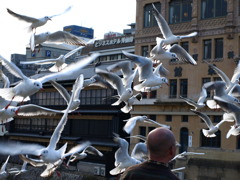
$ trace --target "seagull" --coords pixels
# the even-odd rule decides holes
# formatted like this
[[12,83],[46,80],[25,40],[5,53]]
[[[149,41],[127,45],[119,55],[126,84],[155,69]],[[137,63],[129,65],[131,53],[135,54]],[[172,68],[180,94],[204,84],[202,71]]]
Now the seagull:
[[[69,110],[72,111],[76,110],[76,108],[77,110],[80,104],[80,100],[79,98],[82,88],[83,88],[83,84],[84,78],[82,74],[75,80],[74,86],[73,88],[77,89],[74,92],[73,97],[73,101],[71,106]],[[53,86],[62,96],[67,103],[67,105],[70,101],[71,96],[70,95],[66,89],[61,85],[54,81],[50,81],[50,82]]]
[[10,157],[10,155],[9,155],[6,160],[3,164],[0,170],[0,179],[4,179],[7,178],[8,174],[7,170],[6,172],[6,167]]
[[28,77],[24,75],[20,69],[13,63],[0,56],[0,62],[2,62],[2,64],[10,73],[19,78],[23,80],[20,82],[15,86],[10,88],[6,88],[0,89],[0,92],[1,96],[7,100],[14,100],[19,102],[24,101],[26,101],[30,99],[29,97],[37,92],[41,89],[42,89],[43,83],[47,82],[51,80],[58,80],[58,78],[67,78],[71,76],[75,77],[77,73],[78,75],[80,70],[89,64],[96,59],[99,55],[98,53],[93,53],[93,54],[78,61],[69,65],[60,72],[53,73],[39,78],[37,79],[33,79]]
[[145,122],[155,124],[159,126],[164,127],[169,129],[171,128],[167,125],[161,124],[155,121],[150,119],[146,116],[136,116],[129,119],[125,120],[122,120],[127,122],[123,128],[124,131],[129,134],[131,133],[137,122]]
[[104,78],[97,74],[94,75],[89,79],[84,80],[84,82],[83,87],[90,86],[96,86],[107,89],[114,89],[111,84],[104,79]]
[[58,31],[54,32],[46,32],[35,35],[36,34],[32,34],[30,38],[30,47],[33,52],[35,50],[35,46],[44,43],[63,43],[71,45],[80,46],[85,46],[90,43],[87,42],[83,39],[82,38],[65,31]]
[[132,157],[142,162],[146,161],[148,158],[148,153],[147,146],[145,142],[139,142],[137,143],[136,143],[131,153],[131,157]]
[[116,102],[112,104],[112,106],[116,106],[123,102],[126,104],[128,103],[129,98],[131,98],[133,94],[133,90],[132,90],[131,86],[133,82],[133,80],[137,72],[137,70],[135,70],[133,74],[128,78],[126,86],[123,85],[123,81],[122,80],[117,74],[104,70],[97,68],[95,68],[95,70],[96,74],[100,75],[104,79],[116,89],[118,94],[119,98]]
[[182,159],[186,157],[186,156],[193,155],[205,155],[205,153],[190,152],[188,152],[184,151],[184,152],[181,153],[175,156],[171,161],[173,161],[177,159]]
[[172,44],[177,42],[185,38],[193,37],[197,35],[197,32],[194,32],[187,35],[183,35],[179,36],[180,35],[174,35],[171,30],[168,24],[164,18],[159,12],[154,5],[155,4],[152,4],[153,8],[153,14],[156,19],[158,25],[164,38],[164,45]]
[[58,58],[54,59],[37,60],[35,61],[20,61],[20,64],[35,64],[40,65],[51,64],[55,64],[48,70],[51,72],[58,72],[65,68],[68,65],[65,62],[67,58],[71,56],[77,52],[84,47],[79,46],[81,47],[76,48],[72,50],[66,54],[64,55],[60,55]]
[[239,81],[240,73],[240,66],[239,62],[236,68],[235,67],[234,73],[231,80],[229,78],[225,73],[214,65],[209,63],[210,62],[205,61],[218,75],[222,80],[223,81],[226,83],[226,93],[229,94],[230,92],[230,95],[232,90],[233,92],[233,90],[237,85],[240,89]]
[[129,145],[127,141],[124,139],[119,137],[119,135],[114,133],[114,142],[116,142],[117,143],[119,147],[117,151],[115,153],[115,164],[114,162],[115,168],[110,171],[111,176],[112,175],[116,175],[121,173],[125,171],[125,169],[133,165],[139,164],[142,162],[134,158],[129,155],[128,150]]
[[235,124],[232,126],[231,127],[226,136],[226,138],[228,138],[232,135],[237,136],[240,134],[240,108],[239,106],[224,99],[220,97],[215,96],[214,99],[224,112],[228,113],[228,120],[231,116],[233,120],[234,118]]
[[138,93],[134,95],[128,99],[126,104],[122,109],[121,107],[121,111],[125,113],[129,113],[132,109],[132,105],[133,105],[135,101],[141,101],[142,99],[142,94],[140,93]]
[[[144,92],[144,88],[148,87],[153,87],[161,85],[163,83],[169,84],[168,83],[168,81],[166,77],[161,77],[159,71],[159,67],[156,67],[153,73],[153,64],[152,60],[146,57],[140,56],[126,52],[127,51],[122,51],[124,55],[130,59],[137,65],[137,69],[139,73],[139,80],[141,83],[137,85],[134,86],[134,90]],[[160,66],[162,66],[162,64],[157,65]]]
[[153,47],[153,48],[150,52],[150,58],[152,58],[154,60],[160,60],[165,61],[175,59],[181,62],[183,62],[188,63],[193,65],[197,65],[197,63],[187,51],[179,45],[177,44],[173,44],[175,45],[169,46],[169,48],[167,50],[163,49],[164,40],[158,37],[156,37],[156,39],[157,45]]
[[[8,173],[12,175],[13,173],[15,177],[20,174],[28,172],[27,171],[27,169],[26,168],[28,163],[24,161],[22,165],[21,169],[15,168],[8,169]],[[26,157],[28,157],[27,154]]]
[[18,116],[31,116],[48,115],[55,115],[58,113],[62,113],[62,111],[55,110],[47,108],[33,104],[26,104],[28,105],[23,105],[15,107],[16,106],[8,106],[8,108],[4,108],[0,110],[0,124],[4,124],[13,120],[13,117]]
[[192,112],[196,114],[205,122],[209,129],[210,130],[202,129],[202,131],[205,137],[216,137],[215,133],[218,131],[221,124],[227,120],[224,119],[220,121],[220,122],[215,125],[214,126],[211,120],[206,114],[199,111],[198,111],[191,109]]
[[[0,153],[5,154],[13,155],[24,154],[28,154],[38,156],[40,157],[40,160],[28,159],[30,158],[24,157],[24,160],[33,165],[38,166],[47,165],[47,166],[46,170],[40,175],[43,177],[49,176],[53,172],[52,169],[54,169],[54,170],[62,163],[64,158],[72,155],[73,154],[83,150],[84,148],[90,144],[91,143],[87,141],[82,143],[75,146],[66,153],[65,152],[67,147],[67,143],[64,144],[60,149],[56,150],[57,144],[60,139],[61,134],[67,121],[67,117],[73,100],[73,96],[72,94],[71,99],[65,112],[54,131],[50,139],[49,145],[46,147],[33,144],[29,144],[29,145],[21,143],[12,143],[14,142],[8,143],[0,143],[1,149],[0,148]],[[76,89],[77,88],[73,88],[73,94]]]
[[3,82],[3,88],[9,88],[10,86],[10,82],[8,77],[4,74],[2,70],[0,70],[0,78]]
[[69,7],[62,13],[50,16],[46,16],[41,18],[36,18],[24,15],[18,14],[7,8],[7,12],[11,15],[22,21],[24,21],[31,24],[29,28],[29,31],[35,30],[33,31],[36,32],[36,28],[37,28],[44,25],[50,20],[54,17],[57,16],[61,15],[67,12],[71,9],[71,6]]
[[[208,82],[203,85],[203,89],[204,87],[207,91],[214,90],[215,94],[213,98],[217,96],[217,97],[221,97],[221,98],[226,100],[228,103],[228,101],[234,103],[239,104],[240,102],[238,99],[232,96],[227,94],[226,91],[226,83],[223,81],[215,81],[213,82]],[[219,108],[219,105],[218,107],[214,100],[210,101],[208,99],[207,103],[208,107],[212,109],[217,108]]]
[[118,62],[108,66],[106,69],[111,72],[117,73],[115,72],[121,71],[123,76],[123,78],[122,78],[124,86],[126,85],[128,78],[134,73],[134,69],[133,71],[132,66],[131,61],[120,61]]
[[75,161],[76,160],[80,160],[86,158],[88,154],[94,155],[102,157],[103,155],[98,149],[90,145],[91,146],[87,146],[81,153],[76,153],[71,155],[67,163],[67,165],[71,162]]
[[205,88],[202,88],[202,90],[199,97],[198,101],[196,102],[191,99],[180,96],[181,100],[182,99],[188,104],[196,108],[193,110],[198,110],[206,106],[205,105],[204,103],[207,96],[207,92]]

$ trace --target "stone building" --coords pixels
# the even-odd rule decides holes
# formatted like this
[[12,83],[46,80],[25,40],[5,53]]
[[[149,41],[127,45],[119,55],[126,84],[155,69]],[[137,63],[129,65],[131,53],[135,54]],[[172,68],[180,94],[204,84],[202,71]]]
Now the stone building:
[[[239,37],[240,33],[239,12],[240,2],[231,0],[162,0],[158,1],[154,0],[137,0],[136,14],[135,49],[135,54],[145,56],[149,56],[149,52],[156,44],[156,37],[162,37],[162,33],[158,27],[152,12],[152,2],[165,18],[174,34],[179,35],[184,35],[193,32],[199,33],[196,37],[184,39],[178,43],[187,50],[197,62],[197,66],[192,65],[175,61],[161,61],[165,67],[170,71],[170,75],[168,76],[169,86],[164,85],[155,92],[147,93],[144,99],[136,104],[131,112],[131,116],[142,115],[146,115],[160,123],[171,125],[170,126],[175,135],[177,140],[181,145],[177,153],[185,151],[204,152],[205,156],[192,156],[175,162],[175,167],[187,166],[185,170],[177,174],[183,179],[198,180],[239,179],[239,172],[240,162],[239,153],[240,143],[239,136],[231,136],[228,140],[225,136],[233,123],[227,122],[222,125],[217,133],[215,138],[206,138],[202,133],[203,128],[207,129],[206,124],[197,116],[190,111],[191,106],[183,101],[180,96],[187,97],[197,101],[200,94],[201,88],[203,83],[211,81],[220,80],[219,76],[211,69],[205,61],[215,65],[224,72],[231,79],[238,60],[239,53]],[[206,106],[200,110],[208,115],[214,124],[222,120],[223,110],[212,110]],[[137,134],[146,135],[154,127],[141,123],[135,128],[133,134]],[[139,140],[131,139],[131,148]],[[214,92],[208,92],[208,100],[212,98]]]

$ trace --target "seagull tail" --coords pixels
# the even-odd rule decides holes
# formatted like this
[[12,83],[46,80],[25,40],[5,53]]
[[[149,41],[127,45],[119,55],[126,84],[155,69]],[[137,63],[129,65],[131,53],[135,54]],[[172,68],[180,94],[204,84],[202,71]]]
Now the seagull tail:
[[122,109],[121,107],[121,111],[125,113],[128,113],[132,108],[132,106],[125,105]]

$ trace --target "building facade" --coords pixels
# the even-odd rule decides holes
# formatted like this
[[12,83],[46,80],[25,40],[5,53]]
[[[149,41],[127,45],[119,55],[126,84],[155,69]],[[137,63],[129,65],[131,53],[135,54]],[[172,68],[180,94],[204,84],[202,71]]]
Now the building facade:
[[[137,8],[135,39],[135,53],[144,56],[149,56],[149,52],[156,44],[156,37],[163,37],[152,12],[152,2],[164,17],[168,23],[173,33],[177,35],[182,35],[194,32],[199,33],[196,37],[184,39],[178,43],[188,51],[197,62],[197,67],[192,65],[175,61],[161,61],[166,69],[170,71],[168,78],[169,86],[164,86],[155,92],[147,93],[144,99],[136,104],[131,112],[131,116],[142,115],[146,115],[160,123],[170,125],[175,135],[177,140],[181,145],[177,153],[185,151],[204,152],[205,156],[192,156],[175,162],[175,167],[186,166],[186,170],[178,174],[184,179],[198,180],[209,179],[213,180],[222,179],[239,179],[240,175],[238,169],[240,165],[239,152],[239,136],[231,136],[228,140],[225,136],[233,123],[225,123],[221,126],[215,138],[206,138],[202,133],[203,128],[207,129],[206,124],[197,116],[190,111],[191,106],[183,101],[180,96],[186,97],[197,101],[201,90],[202,85],[206,82],[220,80],[219,76],[211,69],[205,61],[215,65],[224,72],[231,80],[240,52],[240,35],[239,12],[240,2],[231,0],[162,0],[158,1],[154,0],[137,0]],[[222,119],[223,111],[219,110],[212,110],[205,106],[201,111],[207,114],[211,119],[213,123],[217,123]],[[134,130],[133,134],[147,135],[147,133],[154,128],[140,122]],[[131,142],[131,148],[139,141],[134,139]],[[213,96],[213,92],[208,92],[208,100]]]

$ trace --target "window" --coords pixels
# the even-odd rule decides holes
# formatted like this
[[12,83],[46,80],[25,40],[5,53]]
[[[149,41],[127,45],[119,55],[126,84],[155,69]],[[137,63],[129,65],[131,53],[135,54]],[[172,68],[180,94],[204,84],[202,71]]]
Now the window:
[[214,116],[213,117],[213,123],[218,123],[222,120],[222,116],[216,115]]
[[216,39],[215,40],[215,56],[216,60],[218,58],[223,58],[223,38],[218,38]]
[[147,92],[142,92],[142,99],[146,99],[147,97]]
[[141,55],[145,57],[147,57],[149,52],[148,50],[148,46],[142,46],[141,49]]
[[[147,3],[144,7],[144,22],[143,24],[145,28],[148,27],[150,27],[157,26],[157,23],[155,18],[153,14],[152,7],[153,9],[152,3],[148,4]],[[161,6],[159,2],[158,3],[154,3],[155,6],[158,11],[160,12],[161,8]]]
[[201,146],[204,147],[209,147],[220,148],[221,146],[221,132],[220,130],[215,133],[216,137],[208,138],[210,137],[205,137],[202,132],[201,130],[200,134],[201,132]]
[[170,82],[170,89],[169,87],[170,91],[170,95],[169,98],[176,98],[177,96],[177,80],[175,79],[171,79]]
[[201,5],[201,18],[204,19],[217,17],[226,16],[227,14],[227,4],[226,0],[202,0]]
[[172,122],[172,115],[166,115],[166,122]]
[[188,122],[188,116],[186,115],[182,115],[182,122]]
[[214,77],[213,80],[216,81],[222,81],[221,77]]
[[155,90],[153,91],[151,91],[150,94],[150,98],[156,98],[157,96],[157,91]]
[[[204,85],[206,83],[211,81],[211,79],[209,78],[202,78],[202,85]],[[207,98],[211,97],[210,96],[210,91],[207,91]]]
[[184,48],[188,53],[189,49],[189,43],[187,42],[181,42],[180,44],[182,48]]
[[180,82],[180,95],[183,97],[187,97],[188,89],[188,80],[186,79],[181,79]]
[[189,133],[188,132],[188,128],[184,127],[180,129],[180,141],[181,147],[180,145],[179,153],[183,153],[181,152],[187,151],[188,145],[188,139]]
[[212,41],[210,40],[204,40],[203,45],[204,43],[203,52],[204,50],[203,55],[203,59],[211,59],[211,55],[212,45]]
[[[146,135],[146,127],[142,126],[140,126],[139,129],[139,135],[141,135],[145,137]],[[140,140],[140,142],[145,142],[142,140]]]
[[172,0],[169,4],[170,8],[169,15],[169,23],[171,24],[184,22],[191,21],[192,17],[192,5],[191,7],[192,0]]

